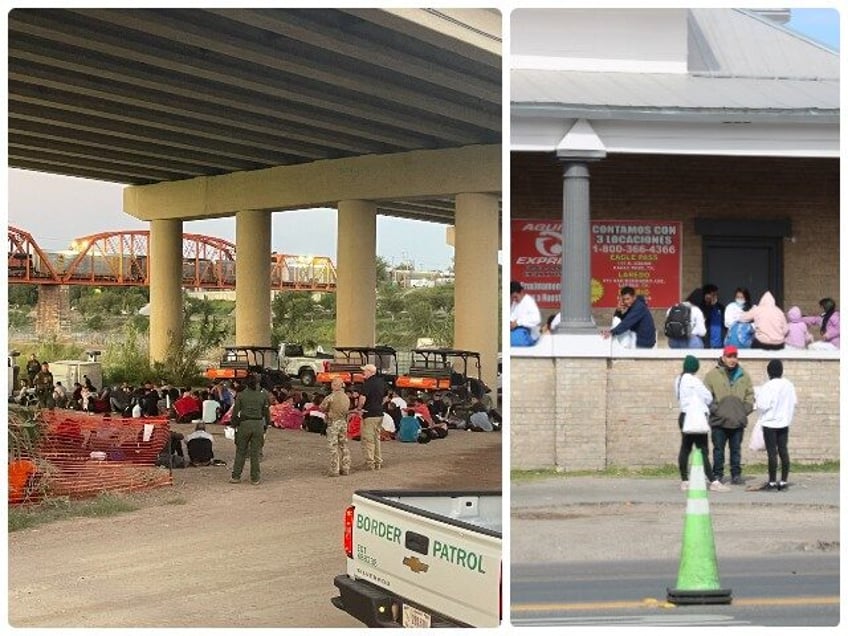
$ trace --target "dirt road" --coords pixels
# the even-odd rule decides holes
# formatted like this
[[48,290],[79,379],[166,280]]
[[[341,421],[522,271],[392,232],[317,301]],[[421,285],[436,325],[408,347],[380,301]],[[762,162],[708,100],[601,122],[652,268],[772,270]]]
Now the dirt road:
[[[15,627],[359,627],[363,626],[328,602],[336,591],[331,579],[345,569],[342,547],[342,514],[354,490],[372,488],[462,489],[498,489],[501,483],[501,433],[479,434],[453,430],[448,438],[425,445],[383,442],[384,468],[379,472],[363,471],[360,443],[352,442],[353,473],[347,478],[325,478],[327,452],[325,437],[300,431],[270,429],[266,443],[262,485],[228,484],[229,468],[211,467],[174,470],[175,486],[140,495],[141,510],[105,519],[70,519],[9,535],[9,621]],[[218,426],[214,428],[216,456],[232,464],[234,448]],[[174,429],[189,433],[192,425],[175,425]]]

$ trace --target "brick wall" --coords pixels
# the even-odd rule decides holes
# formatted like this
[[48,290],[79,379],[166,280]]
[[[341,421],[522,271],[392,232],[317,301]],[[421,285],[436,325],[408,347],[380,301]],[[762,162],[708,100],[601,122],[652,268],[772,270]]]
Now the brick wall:
[[[511,465],[513,469],[556,468],[567,470],[591,470],[617,466],[636,468],[676,464],[680,438],[677,426],[677,406],[672,383],[682,366],[679,359],[629,359],[525,358],[513,357],[510,362],[511,404],[509,426],[511,441]],[[839,459],[839,360],[784,359],[785,376],[795,384],[800,402],[790,431],[789,448],[792,461],[810,463]],[[742,360],[756,387],[766,382],[768,355],[758,359]],[[747,449],[750,432],[757,417],[753,414],[743,442],[743,463],[765,463],[765,453],[755,453]],[[699,377],[703,378],[715,362],[707,358],[701,360]]]
[[[784,294],[786,307],[798,305],[807,313],[818,312],[817,301],[824,296],[832,297],[839,303],[839,161],[833,159],[637,155],[612,155],[604,160],[590,164],[591,217],[595,219],[669,219],[683,222],[682,288],[684,296],[701,284],[702,258],[701,237],[694,233],[695,218],[761,220],[791,218],[795,242],[784,240]],[[562,165],[549,153],[511,153],[511,218],[562,218]],[[599,324],[609,324],[612,310],[597,310],[595,317]]]

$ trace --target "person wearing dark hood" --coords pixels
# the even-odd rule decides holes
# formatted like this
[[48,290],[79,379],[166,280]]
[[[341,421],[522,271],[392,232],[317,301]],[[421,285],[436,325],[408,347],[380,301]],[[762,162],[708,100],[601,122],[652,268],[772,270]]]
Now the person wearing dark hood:
[[724,349],[716,367],[709,371],[703,382],[713,395],[709,420],[713,445],[713,469],[714,479],[722,481],[724,475],[725,447],[729,445],[730,453],[731,484],[736,485],[744,485],[741,463],[741,444],[748,417],[754,406],[754,393],[751,378],[738,363],[738,348],[729,344]]
[[[762,489],[768,491],[782,491],[788,488],[788,477],[790,462],[787,446],[789,427],[792,421],[797,403],[797,395],[793,384],[783,377],[783,363],[779,360],[772,360],[768,363],[767,370],[769,380],[758,391],[756,403],[768,458],[768,481]],[[777,482],[777,461],[780,457],[781,477]]]
[[724,314],[725,308],[723,304],[719,302],[719,288],[713,284],[705,284],[702,288],[702,301],[701,310],[705,320],[706,334],[703,339],[705,348],[722,348],[726,334],[726,330],[724,324]]
[[625,286],[620,289],[620,297],[625,309],[620,324],[610,329],[601,331],[602,335],[605,340],[611,336],[618,336],[628,331],[633,331],[636,335],[636,348],[653,348],[656,344],[656,329],[652,315],[643,296],[637,296],[633,287]]

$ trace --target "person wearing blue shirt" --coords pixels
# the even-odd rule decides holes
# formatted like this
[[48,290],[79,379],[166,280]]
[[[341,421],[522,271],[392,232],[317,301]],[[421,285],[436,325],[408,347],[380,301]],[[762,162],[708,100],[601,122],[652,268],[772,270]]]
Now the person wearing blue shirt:
[[421,423],[418,417],[416,417],[412,408],[409,408],[405,411],[405,415],[400,419],[398,430],[396,437],[400,442],[417,442],[421,429]]

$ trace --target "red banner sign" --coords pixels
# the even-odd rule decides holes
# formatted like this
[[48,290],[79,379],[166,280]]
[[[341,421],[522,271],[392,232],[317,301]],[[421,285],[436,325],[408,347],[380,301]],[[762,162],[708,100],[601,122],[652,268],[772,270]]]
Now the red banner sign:
[[[615,308],[619,289],[629,285],[646,298],[649,305],[654,308],[669,307],[679,302],[681,291],[681,264],[682,224],[678,222],[631,220],[595,220],[590,223],[591,283],[592,306],[600,308]],[[519,280],[535,299],[540,308],[558,309],[560,304],[560,286],[562,266],[562,222],[542,219],[514,219],[511,224],[512,280]]]

